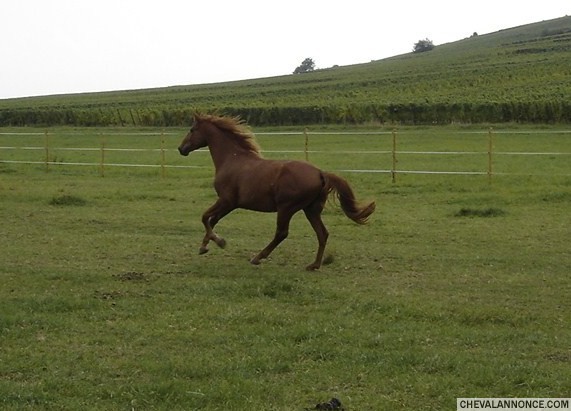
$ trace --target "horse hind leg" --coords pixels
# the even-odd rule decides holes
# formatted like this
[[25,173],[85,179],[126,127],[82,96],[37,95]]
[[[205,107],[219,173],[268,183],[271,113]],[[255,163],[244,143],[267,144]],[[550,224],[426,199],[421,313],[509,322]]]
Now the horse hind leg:
[[260,264],[261,260],[267,258],[271,253],[281,242],[287,238],[289,231],[289,226],[291,219],[293,215],[297,210],[293,211],[288,209],[283,209],[278,211],[276,231],[274,237],[268,245],[254,257],[249,261],[253,264],[256,265]]
[[198,254],[203,254],[208,252],[208,244],[212,239],[220,248],[224,248],[226,245],[226,241],[214,233],[213,228],[219,221],[222,218],[233,210],[218,199],[215,204],[205,211],[202,217],[202,222],[206,231]]
[[323,209],[323,204],[319,203],[314,203],[308,207],[303,211],[315,232],[318,240],[318,248],[315,260],[314,262],[305,268],[309,271],[313,271],[319,269],[322,263],[325,248],[329,234],[321,218],[321,213]]

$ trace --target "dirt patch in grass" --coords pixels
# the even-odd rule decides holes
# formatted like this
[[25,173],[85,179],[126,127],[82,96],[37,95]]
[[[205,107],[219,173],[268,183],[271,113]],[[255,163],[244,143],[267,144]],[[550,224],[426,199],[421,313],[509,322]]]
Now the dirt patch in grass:
[[72,195],[61,195],[59,196],[55,196],[50,200],[49,204],[56,206],[84,206],[87,202],[86,200],[80,197]]
[[497,208],[486,208],[482,209],[468,208],[462,208],[454,215],[457,217],[497,217],[506,215],[506,212],[504,210]]
[[133,272],[127,272],[115,275],[113,277],[119,281],[125,282],[126,281],[148,281],[147,277],[144,273],[140,272],[136,272],[132,271]]

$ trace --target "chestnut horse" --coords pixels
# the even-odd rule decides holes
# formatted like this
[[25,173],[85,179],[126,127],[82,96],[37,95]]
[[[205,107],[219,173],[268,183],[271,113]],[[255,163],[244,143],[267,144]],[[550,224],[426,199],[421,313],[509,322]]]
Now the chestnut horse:
[[334,174],[322,171],[307,162],[269,160],[261,157],[259,148],[250,129],[238,118],[195,114],[192,127],[178,148],[181,155],[188,156],[190,152],[208,146],[215,168],[214,187],[218,195],[217,201],[203,213],[202,221],[206,231],[199,254],[206,253],[208,244],[212,239],[219,247],[225,247],[226,241],[214,233],[213,229],[220,220],[234,209],[239,208],[263,212],[277,212],[277,226],[274,239],[249,262],[257,265],[264,259],[287,237],[291,217],[302,209],[316,234],[318,242],[317,254],[314,262],[307,266],[307,270],[317,270],[321,265],[325,248],[329,233],[321,220],[321,214],[329,193],[336,193],[343,211],[350,219],[359,224],[364,224],[375,209],[374,201],[364,205],[358,204],[351,188],[346,180]]

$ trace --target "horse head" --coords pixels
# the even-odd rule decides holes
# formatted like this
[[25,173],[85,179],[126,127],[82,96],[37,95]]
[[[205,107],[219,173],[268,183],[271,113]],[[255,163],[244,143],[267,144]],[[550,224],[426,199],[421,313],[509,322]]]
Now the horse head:
[[184,156],[188,156],[190,152],[191,152],[200,148],[207,146],[207,141],[205,132],[204,127],[201,127],[201,123],[195,115],[193,124],[190,130],[184,138],[178,148],[179,153]]

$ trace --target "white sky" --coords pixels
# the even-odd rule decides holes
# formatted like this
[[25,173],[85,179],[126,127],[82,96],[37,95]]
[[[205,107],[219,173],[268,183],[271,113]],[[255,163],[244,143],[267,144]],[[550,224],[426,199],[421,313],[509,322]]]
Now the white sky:
[[2,0],[0,12],[0,98],[96,91],[132,89],[228,81],[290,74],[307,57],[312,58],[318,68],[361,63],[410,52],[418,40],[428,38],[437,45],[468,37],[474,32],[484,34],[511,27],[561,17],[571,13],[570,0],[523,1],[519,0],[423,0],[399,1],[363,0],[198,0]]

